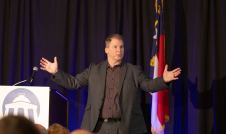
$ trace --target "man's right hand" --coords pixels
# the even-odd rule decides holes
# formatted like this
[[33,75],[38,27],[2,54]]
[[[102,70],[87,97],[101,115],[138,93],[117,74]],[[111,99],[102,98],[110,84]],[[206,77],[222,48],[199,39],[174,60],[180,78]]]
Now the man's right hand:
[[46,59],[42,57],[40,61],[40,65],[41,65],[40,69],[48,72],[52,74],[55,74],[58,70],[58,66],[57,57],[54,57],[54,62],[51,62]]

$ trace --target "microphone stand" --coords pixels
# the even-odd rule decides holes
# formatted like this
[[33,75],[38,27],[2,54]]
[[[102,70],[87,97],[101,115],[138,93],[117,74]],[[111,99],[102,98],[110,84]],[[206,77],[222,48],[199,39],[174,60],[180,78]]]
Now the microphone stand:
[[12,86],[16,86],[22,83],[24,83],[28,81],[26,80],[22,80],[24,81],[20,81],[12,85]]
[[16,86],[22,83],[23,83],[27,82],[32,83],[33,80],[36,72],[38,71],[38,68],[37,67],[33,67],[33,69],[32,76],[28,79],[23,80],[16,83],[11,86]]

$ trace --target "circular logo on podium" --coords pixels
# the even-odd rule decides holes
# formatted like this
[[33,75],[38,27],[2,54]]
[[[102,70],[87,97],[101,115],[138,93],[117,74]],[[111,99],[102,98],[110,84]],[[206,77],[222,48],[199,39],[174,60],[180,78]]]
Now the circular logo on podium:
[[30,119],[33,120],[39,116],[40,110],[40,104],[38,99],[35,94],[28,90],[29,89],[22,88],[18,88],[8,93],[3,102],[2,109],[3,110],[2,112],[4,116],[11,114],[12,115],[20,115],[25,116]]

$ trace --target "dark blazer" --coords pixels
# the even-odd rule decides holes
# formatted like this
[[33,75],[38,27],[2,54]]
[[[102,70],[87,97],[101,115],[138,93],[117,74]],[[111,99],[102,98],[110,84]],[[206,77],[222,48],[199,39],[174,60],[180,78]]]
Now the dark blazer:
[[[122,63],[122,72],[120,80],[118,89],[121,90],[120,95],[121,121],[120,129],[119,130],[119,134],[142,134],[147,132],[141,107],[141,89],[142,89],[148,92],[154,92],[159,90],[168,88],[168,84],[164,83],[163,78],[157,78],[153,80],[146,76],[142,70],[137,66],[127,63]],[[86,70],[81,73],[77,74],[75,77],[65,73],[59,70],[51,79],[60,85],[61,85],[67,88],[74,88],[76,89],[82,86],[88,85],[88,98],[84,115],[81,127],[90,131],[93,132],[97,123],[104,99],[105,81],[107,65],[107,60],[98,64],[91,64]]]

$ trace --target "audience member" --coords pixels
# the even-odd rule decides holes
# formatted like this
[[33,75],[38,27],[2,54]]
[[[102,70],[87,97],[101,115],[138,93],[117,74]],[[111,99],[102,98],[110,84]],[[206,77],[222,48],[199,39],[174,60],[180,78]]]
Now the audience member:
[[0,122],[0,134],[40,134],[40,133],[36,127],[35,126],[33,122],[29,120],[22,116],[17,116],[9,115],[11,116],[6,116],[1,119]]
[[68,129],[57,123],[52,124],[51,126],[49,126],[48,130],[48,134],[69,134],[70,133]]
[[36,128],[38,129],[41,134],[47,134],[47,129],[43,126],[40,124],[35,124]]
[[77,130],[75,130],[70,133],[73,134],[90,134],[92,133],[86,130],[80,129]]

